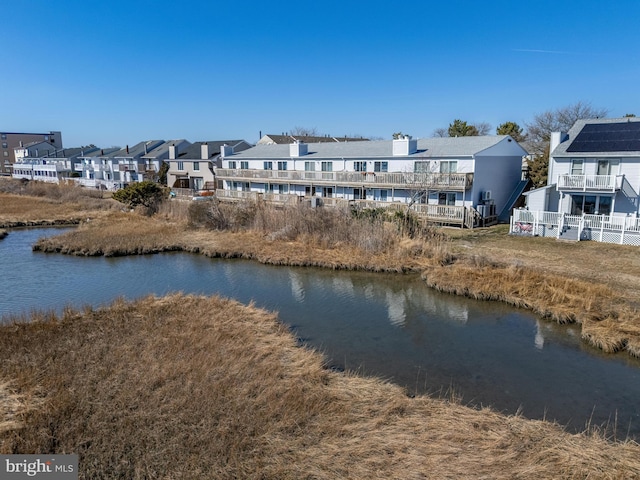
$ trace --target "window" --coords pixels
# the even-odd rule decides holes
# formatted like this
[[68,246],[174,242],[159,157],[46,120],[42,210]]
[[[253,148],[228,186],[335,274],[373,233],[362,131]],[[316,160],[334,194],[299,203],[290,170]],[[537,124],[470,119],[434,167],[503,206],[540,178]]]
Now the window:
[[414,164],[414,172],[417,173],[428,173],[429,171],[429,162],[427,161],[416,161]]
[[619,159],[598,159],[597,166],[597,175],[617,175],[619,168]]
[[366,161],[354,161],[354,171],[359,172],[366,172]]
[[387,172],[388,170],[388,162],[386,161],[377,161],[375,162],[374,163],[374,172]]
[[6,142],[2,142],[2,148],[8,148],[8,143]]
[[305,171],[315,171],[315,162],[306,161],[305,164]]
[[599,198],[597,214],[605,215],[609,215],[611,213],[612,197],[610,197],[600,196]]
[[273,162],[271,161],[264,161],[264,170],[273,170]]
[[332,172],[332,163],[334,162],[328,161],[325,161],[321,162],[321,170],[324,172]]
[[3,156],[8,157],[8,153],[9,152],[5,151],[3,152]]
[[289,186],[285,184],[284,185],[280,184],[282,185],[278,185],[278,193],[281,194],[288,194],[289,192]]
[[438,194],[438,204],[441,205],[446,205],[451,206],[455,205],[456,198],[456,194],[454,193],[446,192],[442,192]]
[[200,162],[193,162],[193,169],[194,171],[198,171],[200,170],[199,163]]
[[287,170],[287,161],[278,161],[278,170]]
[[180,170],[184,170],[184,162],[182,161],[178,161],[177,164],[177,169]]
[[583,168],[584,160],[582,159],[572,159],[571,162],[571,175],[582,175],[583,173]]
[[331,187],[323,187],[322,190],[322,197],[328,198],[332,198],[333,196],[333,188]]
[[1,134],[1,138],[2,140],[6,140],[7,138],[6,134]]
[[388,198],[388,191],[385,189],[381,190],[380,191],[379,200],[382,201],[386,202]]
[[228,164],[228,168],[230,169],[234,169],[238,168],[236,166],[236,161],[229,161]]
[[440,164],[440,173],[447,174],[456,173],[457,171],[457,161],[441,161]]
[[248,161],[241,161],[240,164],[240,169],[249,169],[249,165]]

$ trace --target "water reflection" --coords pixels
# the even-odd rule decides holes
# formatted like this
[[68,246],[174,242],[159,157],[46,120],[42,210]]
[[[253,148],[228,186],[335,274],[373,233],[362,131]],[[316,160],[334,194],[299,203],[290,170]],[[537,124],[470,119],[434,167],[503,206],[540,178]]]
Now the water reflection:
[[405,313],[406,296],[401,292],[395,293],[388,289],[385,296],[387,307],[388,317],[391,324],[395,326],[403,326],[406,321],[406,311]]
[[536,333],[534,339],[534,344],[537,349],[542,349],[544,346],[544,338],[539,320],[536,319]]
[[301,277],[295,271],[289,271],[289,277],[291,285],[291,290],[293,297],[298,303],[302,303],[305,298],[305,291],[303,283]]

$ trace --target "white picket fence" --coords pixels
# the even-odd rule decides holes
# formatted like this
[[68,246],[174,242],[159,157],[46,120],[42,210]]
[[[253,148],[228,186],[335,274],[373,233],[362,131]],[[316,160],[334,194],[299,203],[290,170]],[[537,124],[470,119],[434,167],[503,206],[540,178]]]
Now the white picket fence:
[[608,243],[615,243],[627,245],[640,246],[640,218],[627,216],[603,215],[572,215],[555,212],[521,210],[514,210],[511,218],[510,233],[518,235],[539,236],[561,238],[564,232],[569,228],[578,230],[577,239],[582,240],[590,240]]

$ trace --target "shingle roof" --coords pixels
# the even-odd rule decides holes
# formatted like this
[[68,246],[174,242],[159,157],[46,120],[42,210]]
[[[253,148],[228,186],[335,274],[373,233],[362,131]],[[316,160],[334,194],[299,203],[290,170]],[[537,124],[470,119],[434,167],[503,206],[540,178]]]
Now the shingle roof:
[[[453,137],[418,139],[417,143],[418,151],[408,156],[412,158],[431,158],[450,157],[473,156],[511,137],[505,136],[474,136],[472,137]],[[379,141],[344,142],[340,143],[313,143],[307,144],[308,152],[306,156],[318,158],[358,158],[393,157],[393,140]],[[289,145],[267,144],[261,144],[239,153],[234,154],[234,158],[290,158]],[[526,154],[523,148],[522,155]]]
[[47,150],[43,152],[38,152],[42,154],[35,156],[29,156],[25,158],[41,158],[52,159],[59,158],[57,159],[73,158],[78,157],[83,154],[87,155],[100,150],[94,146],[85,146],[81,147],[66,148],[55,150]]
[[189,142],[183,139],[176,139],[174,140],[167,141],[159,145],[152,149],[148,149],[146,154],[143,155],[142,158],[147,159],[154,159],[168,152],[169,146],[177,144],[184,148],[184,144]]
[[[149,152],[156,148],[164,143],[164,140],[150,140],[140,142],[132,147],[126,147],[117,152],[113,157],[118,158],[127,158],[140,156],[144,155]],[[146,148],[146,153],[145,152],[145,146]]]
[[202,141],[192,144],[187,148],[182,151],[178,150],[178,159],[191,159],[196,160],[201,159],[201,146],[205,144],[209,145],[209,159],[219,154],[220,154],[220,149],[224,144],[233,146],[245,141],[241,140],[220,140],[218,141]]
[[554,157],[567,156],[577,157],[610,156],[640,156],[640,151],[616,151],[614,150],[598,152],[569,152],[568,150],[586,125],[619,123],[630,122],[640,122],[640,118],[632,117],[626,117],[624,118],[592,119],[586,119],[578,120],[568,132],[568,139],[558,145],[550,155]]
[[267,143],[270,141],[276,144],[291,144],[297,140],[306,143],[323,143],[363,141],[369,141],[365,138],[345,137],[318,136],[302,135],[277,135],[267,134],[257,143]]

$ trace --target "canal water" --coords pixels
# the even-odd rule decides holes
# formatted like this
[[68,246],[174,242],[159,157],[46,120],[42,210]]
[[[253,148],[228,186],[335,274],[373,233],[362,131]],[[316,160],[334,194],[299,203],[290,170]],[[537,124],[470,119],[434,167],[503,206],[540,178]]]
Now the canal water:
[[463,403],[476,406],[489,406],[506,413],[520,412],[527,418],[556,420],[570,431],[582,431],[586,425],[608,425],[608,432],[620,438],[640,438],[640,362],[625,355],[605,355],[581,341],[579,326],[559,326],[528,313],[498,303],[477,301],[440,293],[427,288],[417,276],[334,271],[310,268],[277,267],[241,260],[210,259],[200,255],[178,253],[110,258],[90,258],[32,252],[31,246],[39,237],[63,232],[59,229],[13,230],[0,244],[0,323],[33,310],[62,310],[65,306],[104,305],[121,296],[130,299],[149,294],[163,295],[172,292],[217,294],[278,312],[278,316],[306,344],[324,353],[329,366],[381,377],[405,387],[409,395],[425,393],[460,397]]

